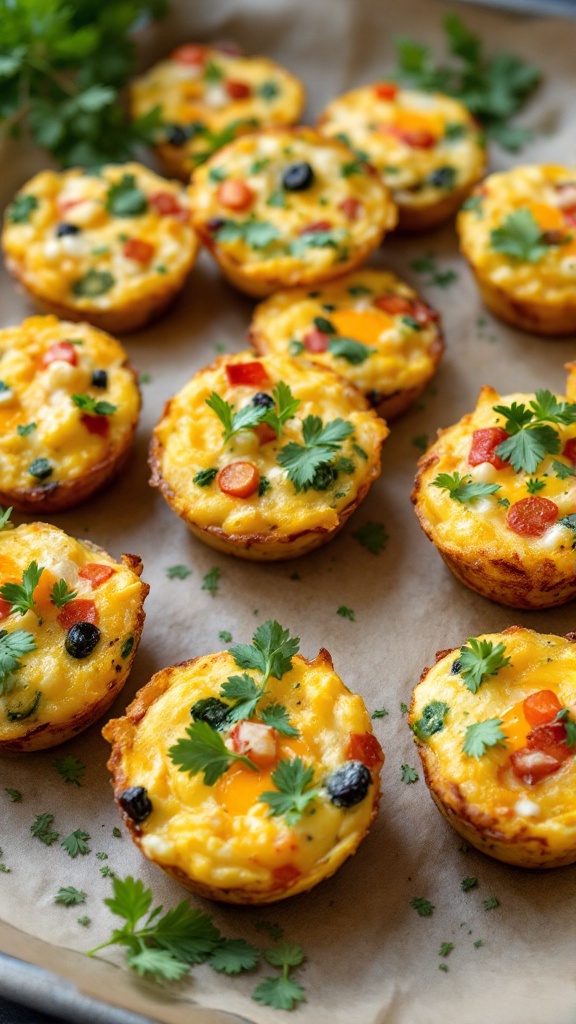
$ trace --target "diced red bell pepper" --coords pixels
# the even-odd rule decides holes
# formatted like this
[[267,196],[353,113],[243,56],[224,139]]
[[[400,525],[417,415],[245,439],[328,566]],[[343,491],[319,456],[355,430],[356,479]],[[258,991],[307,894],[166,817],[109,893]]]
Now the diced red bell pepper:
[[570,438],[566,443],[562,451],[562,455],[569,459],[573,466],[576,467],[576,438]]
[[436,136],[431,132],[425,129],[404,129],[395,125],[390,125],[385,127],[387,132],[397,138],[411,148],[418,149],[429,149],[436,145]]
[[75,624],[79,622],[88,622],[94,624],[98,623],[98,612],[94,602],[89,599],[74,599],[64,605],[56,619],[64,630],[68,630]]
[[160,191],[149,195],[148,200],[149,204],[154,208],[156,212],[162,216],[180,216],[186,212],[180,205],[176,196],[169,192],[164,191]]
[[243,99],[249,97],[251,94],[251,86],[245,82],[231,80],[224,83],[224,87],[231,99]]
[[114,575],[115,571],[113,567],[105,564],[95,563],[88,563],[79,570],[78,576],[89,581],[94,590],[101,585]]
[[576,227],[576,207],[562,211],[563,213],[564,221],[567,227],[572,228]]
[[237,210],[241,210],[245,209],[251,205],[254,198],[254,194],[251,188],[243,181],[236,179],[230,179],[223,182],[219,187],[217,191],[217,199],[220,204],[228,209]]
[[104,437],[108,436],[110,428],[110,423],[107,416],[103,416],[87,414],[83,414],[80,418],[82,423],[86,428],[90,434]]
[[412,301],[403,296],[393,293],[385,294],[374,299],[374,305],[378,308],[390,315],[407,314],[412,314],[413,305]]
[[0,621],[4,619],[11,613],[11,609],[12,605],[7,601],[4,598],[0,597]]
[[351,732],[345,754],[346,759],[361,761],[367,768],[372,768],[382,764],[384,760],[383,752],[380,744],[376,737],[370,733],[359,734]]
[[377,98],[385,100],[393,100],[396,96],[398,92],[398,87],[395,83],[389,82],[382,82],[374,85],[374,91]]
[[273,869],[272,873],[275,883],[282,887],[288,886],[297,880],[301,876],[302,872],[294,864],[285,864]]
[[506,517],[508,527],[518,535],[536,537],[542,536],[557,520],[559,513],[557,505],[550,500],[537,495],[524,498],[513,504],[508,510]]
[[200,65],[204,64],[206,57],[206,52],[204,47],[196,44],[185,44],[176,48],[171,54],[171,59],[185,65]]
[[326,220],[320,220],[322,221],[313,222],[307,225],[300,230],[299,234],[302,235],[326,231],[330,230],[332,226],[330,222]]
[[512,770],[515,776],[525,784],[533,785],[557,771],[561,766],[561,762],[555,758],[539,750],[535,750],[524,747],[512,753],[510,759]]
[[277,436],[276,430],[270,425],[268,423],[262,422],[257,425],[255,432],[258,438],[260,446],[261,446],[276,440]]
[[53,362],[58,361],[66,362],[73,366],[77,365],[78,360],[76,347],[67,341],[62,341],[54,344],[43,354],[41,362],[44,369]]
[[549,723],[535,726],[527,737],[527,747],[532,750],[538,750],[562,762],[574,754],[575,750],[568,746],[566,738],[566,729],[563,721],[554,721]]
[[122,251],[123,255],[127,258],[143,264],[149,263],[153,256],[155,251],[155,247],[145,240],[134,238],[126,241],[123,245]]
[[227,465],[220,470],[216,479],[221,491],[231,497],[248,498],[258,490],[260,482],[260,474],[256,466],[247,461],[238,460]]
[[257,361],[248,361],[250,362],[233,363],[226,365],[226,374],[231,385],[254,385],[269,384],[270,381],[265,368],[261,362]]
[[523,702],[523,709],[524,715],[528,723],[532,726],[536,726],[552,722],[562,707],[557,695],[551,690],[544,689],[529,695]]
[[486,462],[490,463],[497,469],[503,469],[509,466],[509,462],[503,460],[495,453],[495,449],[510,436],[502,427],[489,427],[479,429],[473,432],[471,446],[468,458],[469,465],[476,466]]
[[348,197],[339,204],[339,208],[349,220],[356,221],[360,216],[363,210],[363,205],[361,201],[353,197]]
[[311,329],[303,338],[303,343],[306,350],[312,353],[321,353],[328,350],[329,342],[329,336],[323,332],[317,329]]

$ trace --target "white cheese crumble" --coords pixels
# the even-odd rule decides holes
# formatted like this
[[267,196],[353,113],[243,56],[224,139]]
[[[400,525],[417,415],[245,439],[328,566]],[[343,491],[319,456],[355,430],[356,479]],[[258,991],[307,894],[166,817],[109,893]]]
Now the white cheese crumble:
[[514,806],[514,809],[517,814],[524,817],[539,817],[541,812],[538,805],[527,797],[521,797]]

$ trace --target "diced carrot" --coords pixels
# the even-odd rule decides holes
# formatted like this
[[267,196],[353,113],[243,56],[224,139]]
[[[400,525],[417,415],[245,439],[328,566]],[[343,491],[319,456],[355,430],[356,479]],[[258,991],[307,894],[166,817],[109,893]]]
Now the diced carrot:
[[241,210],[245,209],[252,204],[254,196],[252,189],[243,181],[236,179],[228,179],[221,184],[217,191],[217,199],[220,204],[228,209],[237,210]]
[[135,238],[129,239],[123,244],[122,253],[127,258],[143,264],[149,263],[155,253],[155,246],[144,240]]
[[249,97],[251,94],[251,88],[249,84],[244,82],[231,80],[224,83],[224,87],[229,96],[233,99],[243,99]]
[[247,498],[257,491],[260,483],[260,474],[256,466],[249,462],[240,460],[231,463],[221,469],[217,476],[217,482],[222,492],[232,497]]
[[552,722],[562,707],[557,694],[550,690],[544,689],[529,695],[523,702],[523,710],[526,719],[531,726],[535,726]]
[[385,100],[393,100],[396,96],[398,92],[398,87],[395,83],[389,82],[382,82],[374,85],[374,91],[377,98]]

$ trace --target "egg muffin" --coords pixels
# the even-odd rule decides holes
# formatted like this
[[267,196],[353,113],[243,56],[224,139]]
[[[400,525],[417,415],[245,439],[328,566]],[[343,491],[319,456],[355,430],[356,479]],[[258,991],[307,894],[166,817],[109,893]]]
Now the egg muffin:
[[160,314],[179,292],[196,258],[199,243],[190,224],[186,191],[179,183],[165,180],[139,164],[132,163],[87,170],[75,168],[59,172],[51,170],[42,171],[24,185],[6,211],[2,236],[7,268],[42,309],[73,320],[86,320],[103,329],[121,333],[136,330]]
[[141,560],[135,555],[123,555],[121,564],[89,540],[76,540],[50,524],[34,523],[10,529],[4,514],[1,521],[0,554],[0,751],[29,751],[45,749],[64,742],[96,721],[110,706],[128,678],[144,623],[143,603],[150,587],[139,579],[142,568]]
[[222,357],[195,375],[166,406],[154,433],[150,451],[151,482],[194,534],[213,548],[245,558],[275,560],[299,556],[333,538],[363,498],[380,472],[380,448],[389,431],[356,388],[328,369],[300,364],[286,356],[267,355],[256,361],[251,351]]
[[357,159],[348,147],[309,128],[277,129],[260,131],[240,138],[222,149],[194,173],[189,191],[194,226],[230,282],[249,295],[263,297],[282,287],[318,284],[341,276],[364,262],[396,221],[396,208],[373,168]]
[[555,867],[576,862],[576,812],[573,805],[576,782],[576,633],[565,638],[513,626],[501,632],[470,639],[460,648],[439,652],[435,666],[425,670],[414,692],[409,717],[433,800],[451,825],[473,846],[499,860],[527,868]]
[[134,80],[131,87],[131,105],[134,118],[145,117],[160,106],[162,124],[155,150],[166,172],[187,182],[195,167],[204,162],[216,151],[236,137],[261,127],[297,124],[303,109],[305,100],[304,88],[296,77],[267,57],[251,57],[219,47],[188,43],[177,47],[168,57]]
[[527,331],[550,336],[573,334],[576,330],[576,169],[555,165],[520,166],[491,175],[480,185],[459,214],[457,225],[461,249],[470,264],[483,300],[488,308],[498,317]]
[[302,288],[277,292],[256,308],[250,330],[250,340],[259,353],[289,354],[298,361],[307,361],[333,369],[359,388],[379,415],[389,420],[405,411],[421,393],[436,371],[444,346],[439,317],[409,286],[387,271],[362,269],[311,292]]
[[135,374],[122,347],[114,338],[85,323],[62,322],[52,315],[27,318],[20,326],[0,329],[0,502],[30,513],[58,512],[79,504],[108,483],[122,468],[129,454],[140,411],[140,395]]
[[[576,507],[574,481],[576,474],[576,405],[546,391],[502,397],[490,387],[483,387],[475,411],[463,417],[457,424],[438,432],[438,438],[420,460],[412,498],[421,527],[436,546],[448,566],[461,582],[484,596],[514,608],[544,608],[562,604],[576,597]],[[572,389],[576,365],[571,366]]]
[[144,855],[188,888],[206,897],[231,903],[258,904],[271,903],[305,891],[331,875],[356,850],[376,816],[380,793],[380,771],[384,758],[361,696],[351,693],[334,670],[331,656],[323,648],[312,662],[297,654],[299,641],[275,622],[269,620],[256,630],[252,645],[243,644],[224,652],[200,657],[159,671],[137,695],[123,718],[110,721],[102,732],[113,748],[108,766],[112,773],[115,798],[132,838]]
[[452,216],[484,173],[486,162],[485,141],[479,125],[462,103],[445,95],[407,89],[390,82],[380,82],[353,90],[333,100],[320,117],[318,127],[323,134],[340,139],[356,151],[360,159],[369,161],[377,170],[384,183],[391,191],[398,210],[398,226],[400,230],[415,231],[427,230]]

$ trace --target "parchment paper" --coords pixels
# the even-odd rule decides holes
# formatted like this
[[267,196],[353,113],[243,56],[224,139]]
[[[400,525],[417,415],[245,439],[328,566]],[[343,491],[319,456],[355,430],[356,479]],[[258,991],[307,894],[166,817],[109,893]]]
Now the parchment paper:
[[[143,385],[144,407],[133,458],[124,475],[90,503],[52,520],[73,535],[89,537],[118,556],[125,551],[141,554],[151,589],[144,635],[131,678],[111,712],[120,715],[136,691],[160,667],[222,647],[218,632],[229,629],[235,641],[248,640],[257,624],[271,615],[302,637],[301,651],[310,658],[327,645],[346,684],[363,695],[370,710],[385,707],[389,714],[373,723],[386,752],[381,811],[375,827],[355,858],[313,892],[268,909],[230,908],[192,899],[209,910],[225,934],[267,945],[257,921],[280,923],[287,940],[303,944],[309,960],[299,975],[309,999],[294,1016],[304,1024],[505,1024],[567,1024],[576,1018],[574,868],[529,872],[502,865],[474,851],[460,852],[461,841],[438,814],[421,779],[409,786],[401,782],[401,764],[419,765],[401,706],[438,649],[459,645],[469,636],[517,623],[559,634],[575,628],[574,604],[540,613],[514,612],[469,592],[453,578],[418,526],[408,501],[418,453],[412,439],[452,423],[473,406],[481,383],[506,391],[564,388],[563,362],[576,357],[576,340],[554,341],[524,335],[497,322],[482,308],[470,276],[458,254],[452,227],[421,237],[388,239],[373,262],[406,275],[443,313],[448,349],[437,379],[417,408],[395,425],[384,447],[382,476],[343,533],[327,547],[294,563],[252,564],[217,554],[196,541],[147,482],[146,447],[165,400],[220,349],[242,350],[253,304],[224,284],[204,254],[177,304],[156,326],[124,340],[132,361],[152,382]],[[131,872],[153,888],[156,901],[172,906],[187,894],[141,857],[124,832],[119,840],[111,832],[120,822],[112,800],[100,723],[66,746],[45,753],[1,759],[0,844],[10,874],[0,874],[0,949],[57,972],[86,992],[165,1022],[211,1022],[223,1019],[203,1008],[218,1008],[262,1024],[284,1020],[282,1013],[255,1004],[249,994],[269,969],[234,981],[200,966],[186,983],[166,989],[140,981],[122,965],[122,952],[105,951],[106,963],[87,960],[82,953],[107,938],[116,921],[102,903],[112,887],[98,870],[106,865],[122,876]],[[393,66],[392,36],[402,31],[437,45],[446,5],[428,0],[405,0],[400,4],[327,0],[218,0],[209,4],[173,3],[170,18],[145,34],[142,67],[185,39],[237,38],[249,53],[267,52],[301,75],[309,89],[308,119],[313,119],[334,94],[385,75]],[[495,48],[509,47],[544,69],[545,81],[522,119],[538,136],[516,161],[575,162],[574,61],[576,26],[568,21],[520,18],[466,7],[465,20]],[[90,831],[92,853],[72,860],[58,844],[48,848],[30,836],[30,825],[39,812],[52,812],[61,837],[80,827]],[[42,155],[13,146],[4,153],[3,201],[43,163]],[[446,290],[426,286],[408,267],[411,259],[434,250],[442,268],[454,267],[459,279]],[[384,521],[391,539],[378,557],[361,548],[351,533],[368,520]],[[3,274],[0,322],[9,326],[33,310]],[[88,765],[81,789],[61,781],[51,761],[72,753]],[[57,889],[70,884],[88,893],[85,906],[66,908],[53,903]],[[216,596],[201,589],[203,575],[215,564],[222,570]],[[435,905],[433,916],[421,919],[409,903],[420,895]],[[193,570],[187,580],[167,579],[166,568],[182,562]],[[342,603],[355,610],[356,622],[345,621],[335,613]],[[478,877],[478,887],[464,894],[459,885],[466,876]],[[10,803],[3,786],[22,790],[22,803]],[[500,152],[493,155],[493,168],[515,162]],[[438,956],[442,941],[455,944],[446,961]],[[487,912],[482,902],[494,895],[501,905]],[[92,919],[87,929],[76,923],[84,913]]]

